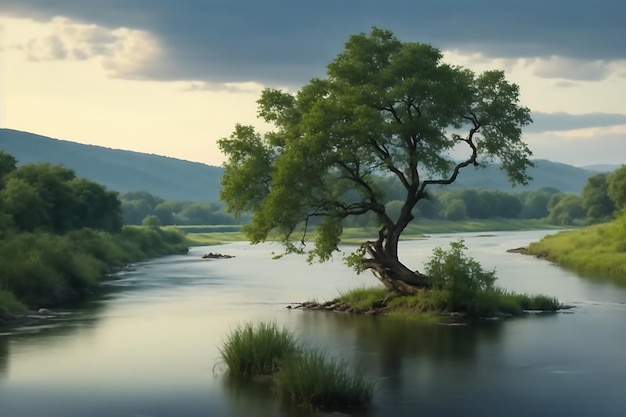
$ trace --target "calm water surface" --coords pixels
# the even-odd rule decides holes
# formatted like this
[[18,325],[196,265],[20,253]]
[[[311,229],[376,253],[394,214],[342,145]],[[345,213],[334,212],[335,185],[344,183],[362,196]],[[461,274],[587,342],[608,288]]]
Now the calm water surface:
[[[626,289],[583,278],[535,258],[505,253],[506,249],[523,246],[542,237],[546,232],[509,232],[484,235],[463,235],[471,254],[486,267],[497,269],[500,285],[514,291],[551,294],[576,308],[555,314],[533,314],[522,318],[502,321],[484,320],[463,326],[427,325],[387,319],[285,309],[288,304],[316,298],[321,300],[333,298],[339,291],[376,283],[369,273],[356,277],[338,260],[322,265],[308,266],[302,257],[287,257],[277,261],[270,259],[279,246],[253,246],[243,243],[192,249],[188,255],[167,257],[139,264],[106,286],[103,298],[37,326],[0,330],[0,417],[52,417],[307,416],[315,413],[283,403],[264,385],[228,380],[218,357],[218,348],[232,327],[247,321],[274,321],[293,330],[303,339],[353,361],[379,381],[371,408],[346,413],[367,416],[544,416],[626,416]],[[436,235],[427,239],[403,242],[401,256],[410,265],[420,268],[433,247],[443,245],[461,235]],[[233,260],[204,260],[199,257],[209,251],[235,255]]]

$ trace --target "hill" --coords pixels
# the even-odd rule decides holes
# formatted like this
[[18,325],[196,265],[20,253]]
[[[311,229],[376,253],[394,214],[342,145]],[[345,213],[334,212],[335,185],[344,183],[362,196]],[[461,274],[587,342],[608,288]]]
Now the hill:
[[0,129],[0,149],[14,156],[20,165],[24,164],[44,162],[63,165],[74,170],[78,176],[87,178],[105,185],[110,189],[123,193],[131,191],[145,191],[168,200],[199,201],[218,201],[221,187],[220,180],[222,173],[222,168],[168,157],[76,143],[9,129]]
[[485,168],[476,168],[468,167],[459,177],[453,187],[460,188],[478,188],[491,189],[512,192],[532,191],[545,187],[550,187],[555,188],[563,192],[569,192],[580,193],[589,177],[598,173],[597,172],[557,162],[542,159],[534,161],[535,166],[527,171],[534,180],[526,187],[519,186],[513,187],[509,184],[506,177],[497,164],[490,165]]
[[[201,201],[217,201],[221,187],[220,180],[223,168],[168,157],[76,143],[9,129],[0,129],[0,149],[12,154],[21,164],[44,162],[63,165],[76,171],[77,175],[104,184],[109,188],[123,193],[131,191],[145,191],[168,200]],[[510,192],[532,191],[544,187],[552,187],[564,192],[581,192],[588,178],[598,172],[546,160],[536,160],[536,166],[529,171],[534,180],[526,187],[511,187],[505,176],[495,164],[482,169],[468,167],[453,186],[457,188],[477,188],[492,189]]]

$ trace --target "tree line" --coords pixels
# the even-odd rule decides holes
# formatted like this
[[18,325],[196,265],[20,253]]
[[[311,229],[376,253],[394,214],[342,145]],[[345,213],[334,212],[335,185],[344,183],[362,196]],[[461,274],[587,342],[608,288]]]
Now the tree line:
[[240,224],[246,218],[236,219],[225,213],[223,204],[219,202],[196,202],[167,200],[144,191],[124,193],[120,198],[122,216],[125,223],[133,225],[149,224],[168,225],[231,225]]
[[74,171],[62,166],[43,163],[18,166],[15,157],[0,150],[0,323],[7,317],[7,311],[17,311],[27,308],[47,307],[80,299],[94,291],[98,283],[112,268],[149,257],[187,251],[187,244],[183,235],[177,231],[148,227],[125,226],[122,214],[122,204],[117,193],[96,182],[77,177]]
[[[626,169],[622,167],[613,173],[600,173],[589,178],[581,195],[570,193],[564,193],[554,187],[545,187],[534,191],[512,192],[482,189],[466,189],[434,190],[412,210],[412,214],[417,219],[431,219],[455,221],[489,219],[545,219],[548,223],[558,225],[578,225],[601,222],[610,219],[617,208],[624,206],[624,188],[626,184]],[[224,205],[220,202],[198,202],[166,200],[144,191],[126,193],[120,196],[122,219],[125,224],[140,225],[233,225],[246,223],[250,220],[247,214],[237,219],[225,212]],[[385,190],[384,202],[386,211],[393,219],[399,216],[403,205],[402,188],[387,178],[377,178],[377,183],[380,188]],[[349,217],[344,220],[344,227],[366,227],[375,225],[376,219],[374,215]],[[310,224],[315,225],[315,219]]]

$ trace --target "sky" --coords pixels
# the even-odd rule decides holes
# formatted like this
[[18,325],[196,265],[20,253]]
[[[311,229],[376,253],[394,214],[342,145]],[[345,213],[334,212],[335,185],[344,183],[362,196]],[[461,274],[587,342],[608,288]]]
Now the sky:
[[536,157],[578,166],[626,163],[626,2],[622,0],[515,0],[496,2],[489,0],[321,0],[311,1],[273,0],[2,0],[0,11],[0,126],[82,143],[169,156],[219,166],[225,161],[215,142],[230,135],[237,122],[265,128],[256,115],[256,102],[263,88],[280,88],[294,93],[313,77],[324,77],[326,65],[339,53],[350,35],[370,31],[373,26],[392,31],[401,41],[430,43],[443,50],[446,62],[479,71],[503,69],[507,78],[520,86],[522,104],[530,108],[535,122],[524,130],[524,139]]

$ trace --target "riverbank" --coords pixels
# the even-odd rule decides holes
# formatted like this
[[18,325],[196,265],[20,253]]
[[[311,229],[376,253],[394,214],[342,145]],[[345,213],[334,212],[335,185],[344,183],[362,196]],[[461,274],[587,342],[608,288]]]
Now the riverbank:
[[29,233],[17,233],[6,236],[0,243],[0,315],[0,321],[7,322],[28,310],[37,311],[41,308],[55,308],[77,302],[90,295],[103,279],[109,274],[127,264],[168,254],[185,253],[188,249],[188,243],[181,232],[150,227],[126,227],[115,234],[89,229],[82,229],[62,235],[41,232]]
[[371,287],[352,290],[343,294],[336,298],[326,302],[310,301],[287,307],[298,309],[324,311],[371,316],[389,316],[421,321],[443,322],[466,318],[497,318],[518,316],[530,312],[555,312],[565,308],[556,298],[540,295],[517,294],[496,288],[474,294],[472,298],[459,303],[449,291],[443,290],[425,290],[417,294],[405,295],[390,293],[385,287]]
[[543,258],[559,265],[575,271],[584,276],[588,276],[613,282],[622,285],[626,285],[626,211],[621,216],[610,222],[591,226],[576,230],[563,232],[546,236],[539,241],[529,245],[526,251],[527,254]]
[[[460,221],[419,219],[408,226],[401,239],[412,239],[421,238],[429,234],[452,233],[474,233],[504,231],[558,230],[562,230],[563,226],[555,226],[538,219],[481,219]],[[227,226],[183,226],[179,227],[167,227],[167,229],[183,230],[191,246],[199,246],[214,245],[238,241],[247,241],[248,237],[241,231],[225,231]],[[362,228],[345,228],[340,242],[346,244],[356,244],[377,236],[379,230],[374,227],[366,227]],[[229,226],[228,230],[232,230],[233,226]]]

